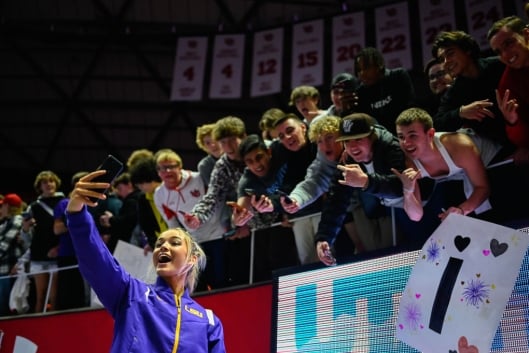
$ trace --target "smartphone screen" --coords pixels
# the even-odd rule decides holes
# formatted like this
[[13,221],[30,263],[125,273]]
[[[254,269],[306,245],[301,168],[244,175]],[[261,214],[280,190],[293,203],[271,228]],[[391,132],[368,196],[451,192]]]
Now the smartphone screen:
[[[115,178],[119,175],[123,168],[123,164],[115,157],[111,155],[108,155],[101,165],[96,170],[106,170],[106,173],[93,179],[92,178],[92,182],[102,182],[111,184]],[[100,199],[95,198],[89,198],[96,203]],[[101,189],[101,193],[107,192],[107,189]]]

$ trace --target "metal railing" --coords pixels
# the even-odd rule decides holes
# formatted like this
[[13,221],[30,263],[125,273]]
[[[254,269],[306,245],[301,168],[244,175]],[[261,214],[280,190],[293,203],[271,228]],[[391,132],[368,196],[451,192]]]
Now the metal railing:
[[65,270],[74,269],[80,267],[77,265],[70,265],[72,266],[67,266],[48,270],[31,272],[25,272],[19,273],[12,275],[8,275],[0,276],[0,280],[10,278],[12,279],[24,275],[29,277],[30,276],[41,274],[49,274],[48,284],[44,301],[43,309],[43,313],[46,313],[47,309],[47,304],[49,300],[53,277],[54,274],[60,271]]
[[[0,280],[7,278],[15,278],[23,274],[29,276],[40,274],[49,273],[48,287],[46,293],[44,304],[43,313],[46,313],[47,309],[46,303],[48,302],[53,278],[54,274],[60,271],[78,268],[78,265],[73,265],[71,266],[67,266],[44,271],[32,272],[25,272],[20,274],[12,275],[0,276]],[[258,229],[252,228],[250,234],[250,244],[249,275],[248,284],[253,284],[254,278],[255,245],[256,231],[266,229],[282,226],[282,222],[275,222],[266,227],[260,228]],[[391,206],[385,206],[390,208],[391,214],[392,238],[393,246],[397,246],[397,234],[395,216],[395,207]],[[512,163],[513,159],[507,159],[488,166],[487,169],[491,169]],[[315,213],[296,218],[288,219],[288,222],[294,222],[298,221],[319,215],[321,215],[321,212]],[[529,227],[522,230],[528,232]]]

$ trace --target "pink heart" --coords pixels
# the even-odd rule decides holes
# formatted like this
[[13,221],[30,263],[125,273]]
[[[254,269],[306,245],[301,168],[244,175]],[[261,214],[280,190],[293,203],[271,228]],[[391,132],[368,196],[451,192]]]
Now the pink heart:
[[421,294],[417,293],[416,295],[415,293],[415,296],[418,300],[421,296]]
[[405,327],[401,324],[399,324],[399,328],[402,329]]
[[483,252],[484,256],[488,256],[490,254],[490,250],[487,249],[483,250]]

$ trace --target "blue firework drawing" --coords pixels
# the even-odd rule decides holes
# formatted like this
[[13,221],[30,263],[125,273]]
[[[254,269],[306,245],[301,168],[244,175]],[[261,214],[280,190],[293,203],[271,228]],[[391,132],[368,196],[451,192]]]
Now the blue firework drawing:
[[436,241],[432,239],[426,249],[426,260],[429,262],[433,262],[437,261],[440,257],[441,253],[441,247]]
[[410,302],[405,305],[404,320],[407,326],[411,330],[416,331],[420,328],[422,328],[421,321],[422,316],[422,312],[420,306],[414,302]]
[[467,305],[471,305],[477,308],[482,304],[488,299],[490,290],[489,289],[489,285],[485,284],[485,282],[479,279],[472,279],[464,289],[462,294],[463,298]]

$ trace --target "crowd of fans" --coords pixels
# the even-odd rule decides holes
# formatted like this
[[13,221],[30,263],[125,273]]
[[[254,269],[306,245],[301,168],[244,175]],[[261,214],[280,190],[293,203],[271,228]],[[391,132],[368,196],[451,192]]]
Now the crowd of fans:
[[[203,248],[208,260],[204,274],[199,280],[198,292],[247,283],[250,275],[251,233],[254,239],[253,281],[269,280],[276,269],[320,262],[330,266],[343,257],[391,247],[408,250],[420,248],[435,228],[452,212],[516,227],[523,225],[519,220],[528,219],[529,175],[529,28],[522,18],[511,16],[495,22],[488,34],[490,48],[498,56],[484,57],[475,39],[463,31],[440,32],[432,47],[432,58],[425,67],[425,76],[431,90],[431,99],[418,103],[408,72],[401,68],[387,69],[381,52],[374,48],[363,48],[354,58],[354,75],[340,72],[331,82],[331,107],[321,108],[318,88],[300,85],[292,90],[289,104],[295,107],[298,114],[286,113],[277,107],[265,110],[259,123],[262,135],[248,134],[244,121],[236,116],[226,116],[197,129],[196,144],[207,154],[193,170],[186,169],[178,152],[168,148],[153,151],[139,149],[130,154],[125,172],[115,179],[106,199],[90,210],[102,237],[111,251],[121,239],[151,252],[160,233],[170,228],[181,227],[187,230]],[[31,277],[30,311],[78,308],[89,305],[86,284],[79,272],[65,216],[68,197],[61,192],[61,179],[52,171],[41,171],[33,183],[39,198],[26,204],[17,194],[7,193],[0,198],[0,269],[0,315],[15,314],[9,300],[15,273],[29,273]],[[72,178],[71,187],[87,172],[81,171]]]

